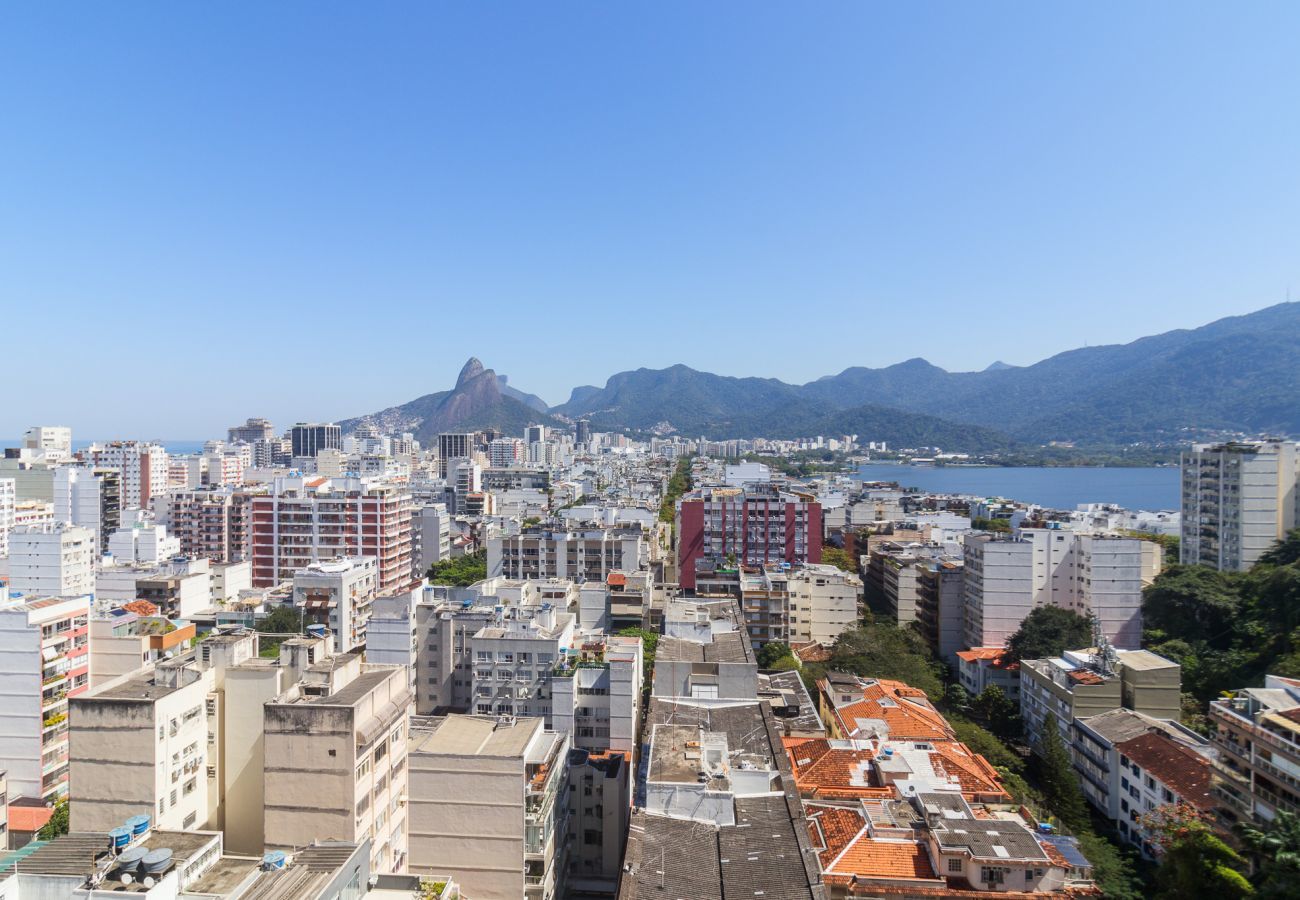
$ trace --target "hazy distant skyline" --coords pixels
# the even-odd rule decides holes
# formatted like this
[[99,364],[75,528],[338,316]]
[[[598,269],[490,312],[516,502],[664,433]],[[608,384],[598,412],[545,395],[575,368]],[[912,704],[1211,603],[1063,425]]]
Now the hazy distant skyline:
[[1292,37],[1300,28],[1296,4],[881,4],[427,5],[281,4],[8,7],[0,12],[0,340],[8,377],[0,404],[0,435],[18,436],[30,424],[71,424],[78,437],[208,438],[253,414],[276,422],[351,417],[449,387],[471,354],[553,405],[620,370],[673,365],[801,383],[855,365],[879,367],[919,355],[951,371],[980,370],[996,359],[1021,366],[1085,344],[1119,343],[1269,306],[1300,287],[1300,168]]

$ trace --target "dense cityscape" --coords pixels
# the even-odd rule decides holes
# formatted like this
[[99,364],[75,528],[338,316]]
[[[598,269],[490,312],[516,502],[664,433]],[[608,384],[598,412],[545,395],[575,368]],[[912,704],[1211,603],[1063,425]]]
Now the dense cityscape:
[[1299,3],[733,2],[36,3],[13,0],[0,16],[0,900],[1300,900],[1300,134]]
[[[89,898],[124,891],[157,898],[632,898],[1022,896],[1141,896],[1167,866],[1196,879],[1213,852],[1223,887],[1246,883],[1247,857],[1265,878],[1291,878],[1251,840],[1300,810],[1300,668],[1290,647],[1210,671],[1222,621],[1255,613],[1295,617],[1297,445],[1275,439],[1195,445],[1182,454],[1181,510],[1135,510],[1097,502],[1056,510],[1015,498],[918,491],[900,486],[934,459],[912,450],[894,482],[863,481],[855,467],[892,448],[863,434],[777,440],[633,439],[589,424],[438,433],[429,443],[367,424],[299,423],[283,430],[253,417],[190,453],[146,441],[74,442],[70,427],[34,426],[0,460],[0,740],[6,897]],[[809,453],[830,460],[808,477],[787,472]]]

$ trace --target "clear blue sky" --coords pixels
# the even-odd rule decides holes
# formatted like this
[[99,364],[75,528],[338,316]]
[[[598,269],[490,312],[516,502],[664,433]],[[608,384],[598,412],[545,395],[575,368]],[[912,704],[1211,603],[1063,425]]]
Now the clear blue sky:
[[918,355],[950,369],[981,368],[996,358],[1021,365],[1084,343],[1110,343],[1264,307],[1300,290],[1300,81],[1295,64],[1299,3],[645,3],[273,3],[7,4],[0,12],[0,357],[5,363],[0,435],[15,436],[29,423],[70,424],[80,437],[205,437],[251,414],[281,423],[355,415],[447,387],[471,353],[552,403],[621,369],[682,363],[719,372],[806,381],[851,365],[885,365]]

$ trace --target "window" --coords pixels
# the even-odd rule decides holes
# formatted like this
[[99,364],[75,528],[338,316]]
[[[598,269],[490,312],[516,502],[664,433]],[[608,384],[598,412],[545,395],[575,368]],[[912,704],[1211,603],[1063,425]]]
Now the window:
[[1004,883],[1007,870],[1001,867],[982,867],[981,872],[981,881],[989,885],[999,885]]
[[963,870],[963,861],[958,858],[949,858],[947,865],[947,869],[949,873],[961,873]]
[[174,808],[177,803],[177,791],[173,789],[170,793],[170,807]]
[[187,796],[193,793],[196,788],[196,778],[192,778],[184,784],[183,790],[183,794]]

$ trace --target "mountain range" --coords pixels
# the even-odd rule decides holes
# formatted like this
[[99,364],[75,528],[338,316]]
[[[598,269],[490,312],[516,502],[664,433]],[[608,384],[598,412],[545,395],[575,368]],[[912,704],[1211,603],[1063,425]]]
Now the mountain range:
[[341,424],[348,430],[364,419],[389,430],[412,430],[423,440],[443,430],[494,427],[513,435],[531,422],[550,424],[585,416],[596,430],[652,431],[719,438],[767,436],[775,438],[850,433],[907,446],[933,446],[977,452],[1055,440],[1097,446],[1139,442],[1175,442],[1215,430],[1300,435],[1300,303],[1283,303],[1247,315],[1225,318],[1196,329],[1171,331],[1120,345],[1088,347],[1062,353],[1025,367],[996,362],[979,372],[948,372],[919,357],[883,368],[854,367],[800,386],[773,379],[722,376],[681,366],[616,373],[601,387],[577,386],[566,403],[548,409],[538,397],[518,391],[474,358],[466,364],[455,388]]

